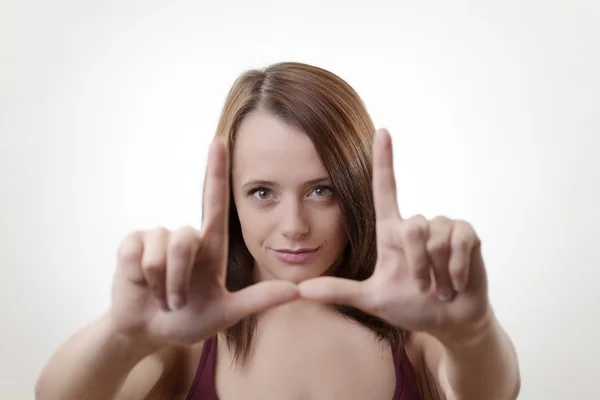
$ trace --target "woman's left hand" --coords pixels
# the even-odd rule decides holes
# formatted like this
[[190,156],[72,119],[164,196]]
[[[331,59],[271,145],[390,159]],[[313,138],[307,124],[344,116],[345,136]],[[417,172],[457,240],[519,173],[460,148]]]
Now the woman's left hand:
[[467,334],[487,320],[489,308],[486,273],[481,251],[481,241],[469,223],[438,216],[430,221],[419,215],[406,220],[401,217],[397,203],[391,140],[388,131],[380,130],[375,137],[373,152],[373,193],[376,216],[377,260],[373,275],[365,281],[356,281],[332,277],[320,277],[307,280],[299,284],[301,296],[306,299],[349,305],[374,315],[396,326],[413,332],[422,331],[438,336]]

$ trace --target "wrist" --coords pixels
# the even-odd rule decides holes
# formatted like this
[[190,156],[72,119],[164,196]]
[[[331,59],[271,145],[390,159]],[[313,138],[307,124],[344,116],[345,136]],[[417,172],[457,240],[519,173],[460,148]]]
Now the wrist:
[[476,319],[472,321],[445,329],[432,332],[429,333],[438,340],[447,348],[451,348],[462,349],[474,346],[483,341],[485,337],[489,336],[489,333],[495,331],[497,324],[497,320],[490,304],[488,303],[485,312]]
[[111,346],[118,350],[131,355],[132,357],[141,359],[160,350],[163,346],[147,337],[142,331],[138,332],[124,332],[117,327],[110,313],[106,313],[102,318],[103,329]]
[[476,323],[461,327],[461,329],[444,332],[436,336],[441,345],[439,369],[448,381],[455,398],[479,399],[484,398],[499,398],[503,399],[516,398],[515,393],[518,393],[520,382],[518,363],[514,346],[490,307],[484,318],[478,319]]

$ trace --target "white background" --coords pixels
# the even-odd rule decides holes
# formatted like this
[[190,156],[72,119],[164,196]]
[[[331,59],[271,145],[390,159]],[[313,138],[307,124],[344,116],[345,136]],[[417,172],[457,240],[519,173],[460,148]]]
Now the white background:
[[393,133],[400,208],[406,217],[419,212],[429,217],[442,214],[471,221],[483,239],[494,308],[518,348],[523,382],[520,399],[600,399],[599,341],[600,335],[599,288],[600,160],[600,3],[593,1],[379,1],[251,1],[247,2],[155,1],[5,1],[0,2],[0,263],[1,270],[0,389],[1,399],[30,399],[40,367],[63,340],[108,308],[116,248],[127,231],[163,225],[173,229],[185,224],[198,225],[201,216],[200,195],[207,149],[226,95],[235,78],[244,70],[283,60],[307,62],[330,70],[347,80],[363,98],[377,126],[386,127]]

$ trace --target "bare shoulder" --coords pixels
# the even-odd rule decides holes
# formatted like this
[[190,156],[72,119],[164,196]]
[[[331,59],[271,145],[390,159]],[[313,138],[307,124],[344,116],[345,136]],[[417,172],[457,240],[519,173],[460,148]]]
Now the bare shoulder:
[[424,400],[443,400],[444,398],[437,386],[438,376],[438,371],[432,369],[428,366],[437,365],[436,359],[438,362],[441,355],[439,343],[436,343],[431,336],[417,332],[408,332],[404,343],[405,351],[412,367],[419,390]]
[[198,352],[198,346],[202,347],[202,343],[192,346],[170,346],[148,356],[138,363],[129,373],[116,400],[135,399],[155,400],[167,398],[185,398],[194,376],[195,370],[190,370]]

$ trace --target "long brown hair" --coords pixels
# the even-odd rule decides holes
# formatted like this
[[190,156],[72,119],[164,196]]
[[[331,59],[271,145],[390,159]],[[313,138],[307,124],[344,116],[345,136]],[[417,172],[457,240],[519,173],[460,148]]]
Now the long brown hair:
[[[333,271],[331,275],[356,280],[365,280],[373,273],[376,257],[375,215],[372,194],[372,172],[371,155],[374,132],[374,125],[359,95],[342,79],[329,71],[310,65],[293,62],[285,62],[271,65],[261,70],[255,69],[244,72],[234,83],[226,99],[215,135],[225,137],[231,161],[237,131],[245,116],[257,109],[265,110],[280,118],[285,122],[302,130],[311,140],[331,178],[344,217],[348,238],[341,265]],[[245,245],[234,201],[231,196],[229,223],[229,248],[226,284],[228,291],[237,291],[253,283],[254,260]],[[398,345],[404,336],[403,331],[371,315],[347,306],[334,305],[336,310],[374,332],[379,339],[388,339],[392,345]],[[250,353],[256,325],[256,316],[250,316],[225,331],[228,345],[234,349],[235,359],[244,361]]]

